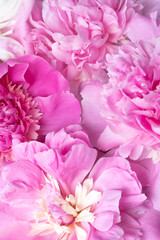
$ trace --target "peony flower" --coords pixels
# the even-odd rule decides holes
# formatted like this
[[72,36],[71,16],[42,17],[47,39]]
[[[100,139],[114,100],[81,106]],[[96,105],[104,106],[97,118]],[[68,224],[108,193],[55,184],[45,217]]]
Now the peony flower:
[[38,57],[28,55],[28,56],[23,57],[16,60],[10,60],[7,62],[0,65],[0,149],[1,161],[4,156],[10,152],[12,147],[13,142],[21,142],[38,139],[38,132],[41,137],[50,131],[59,129],[73,123],[79,123],[80,119],[80,107],[78,102],[69,91],[68,82],[59,72],[54,71],[46,61]]
[[106,53],[112,51],[116,44],[123,39],[126,26],[133,16],[135,12],[141,10],[141,6],[129,0],[125,1],[108,1],[99,0],[93,1],[84,0],[80,1],[57,1],[45,0],[42,2],[36,2],[32,12],[31,25],[32,23],[33,28],[31,32],[31,38],[34,43],[35,52],[45,57],[46,56],[48,60],[52,61],[52,64],[60,65],[65,64],[63,67],[67,66],[66,70],[71,79],[73,72],[77,72],[83,70],[90,76],[95,75],[98,70],[100,73],[104,66],[105,58]]
[[[0,236],[3,236],[5,240],[9,240],[12,233],[12,240],[15,240],[19,230],[17,227],[18,222],[23,223],[23,228],[20,224],[22,235],[28,239],[72,239],[76,240],[97,239],[125,239],[130,238],[141,239],[142,232],[138,220],[142,213],[142,205],[146,198],[142,191],[141,185],[135,174],[131,169],[128,161],[120,157],[102,158],[95,164],[96,150],[90,147],[87,136],[78,126],[72,126],[55,133],[51,132],[46,137],[45,145],[35,141],[28,143],[22,143],[14,146],[13,152],[17,162],[3,167],[0,180],[1,191],[0,191],[2,211],[5,221],[0,230]],[[16,171],[16,175],[11,175],[11,171]],[[15,228],[11,228],[9,224],[14,224]],[[8,216],[9,212],[14,214]],[[5,232],[6,227],[9,229]]]
[[[137,46],[133,45],[134,46],[127,45],[120,48],[119,53],[111,56],[107,56],[108,63],[107,67],[109,79],[108,83],[103,85],[99,83],[91,84],[86,85],[82,91],[83,102],[82,100],[83,116],[85,129],[91,133],[90,138],[94,138],[94,144],[105,151],[115,147],[121,146],[119,150],[121,156],[126,157],[130,156],[134,159],[138,159],[143,152],[145,146],[149,150],[151,150],[151,145],[156,152],[159,148],[160,138],[159,126],[160,122],[159,107],[159,99],[160,95],[159,88],[159,74],[160,50],[159,46],[160,42],[158,38],[156,41],[150,42],[145,42],[141,41]],[[97,129],[93,130],[94,124],[90,125],[90,123],[94,122],[92,114],[87,114],[88,108],[90,112],[94,112],[96,119]],[[155,156],[155,161],[157,161],[157,154],[152,152],[152,157]],[[91,88],[92,90],[92,94],[91,99],[89,99]],[[96,140],[93,135],[96,131]]]

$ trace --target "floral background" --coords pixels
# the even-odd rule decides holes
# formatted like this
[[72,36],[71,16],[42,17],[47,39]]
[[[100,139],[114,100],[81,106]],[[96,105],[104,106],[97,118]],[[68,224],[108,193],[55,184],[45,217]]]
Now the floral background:
[[0,0],[0,240],[160,240],[160,235],[160,0],[4,0]]

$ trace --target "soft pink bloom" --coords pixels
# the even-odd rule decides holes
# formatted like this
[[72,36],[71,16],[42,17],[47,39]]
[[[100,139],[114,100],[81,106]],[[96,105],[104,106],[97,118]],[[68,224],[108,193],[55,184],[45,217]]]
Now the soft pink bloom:
[[23,0],[9,0],[5,1],[1,1],[0,6],[0,60],[5,61],[8,59],[17,57],[21,56],[25,54],[29,54],[33,53],[32,46],[32,45],[27,39],[27,35],[29,32],[29,27],[27,23],[27,19],[28,19],[33,6],[34,0],[25,1]]
[[85,85],[81,93],[83,98],[82,103],[83,121],[85,128],[89,134],[90,138],[95,146],[105,151],[115,147],[121,146],[119,150],[122,157],[128,157],[129,155],[134,159],[138,159],[143,152],[145,146],[149,150],[151,146],[154,147],[155,152],[150,154],[157,156],[155,151],[159,149],[160,137],[160,133],[159,129],[160,121],[160,108],[159,103],[160,97],[159,80],[160,72],[159,68],[160,54],[160,41],[158,39],[152,42],[145,42],[141,41],[137,46],[133,46],[127,45],[120,48],[119,53],[111,56],[107,55],[107,59],[108,63],[107,68],[109,78],[109,82],[107,84],[95,83],[89,83]]
[[125,1],[113,0],[114,1],[106,0],[108,1],[101,0],[91,1],[87,0],[67,1],[55,0],[57,1],[45,0],[42,2],[36,2],[32,12],[31,24],[34,26],[31,33],[31,38],[34,43],[36,53],[45,56],[47,55],[47,59],[58,66],[64,64],[63,68],[67,63],[67,74],[71,77],[73,71],[75,72],[83,70],[90,75],[94,74],[103,69],[104,65],[106,52],[112,51],[116,44],[122,40],[126,27],[128,23],[134,15],[135,12],[142,8],[140,5],[130,0]]
[[[51,132],[47,136],[44,144],[35,141],[28,143],[22,143],[14,146],[13,152],[17,162],[7,166],[3,167],[0,180],[1,192],[0,191],[2,211],[4,218],[3,227],[0,232],[0,236],[5,236],[4,239],[9,240],[11,235],[15,234],[12,240],[16,240],[18,229],[16,223],[20,221],[21,232],[28,230],[28,239],[70,239],[74,240],[99,239],[128,239],[130,238],[141,239],[142,232],[138,220],[143,212],[142,205],[146,198],[142,191],[142,187],[135,174],[131,169],[128,161],[119,157],[107,157],[99,159],[97,163],[93,167],[96,157],[96,150],[91,148],[86,135],[79,126],[71,126],[56,133]],[[8,221],[14,224],[15,228],[8,225]],[[5,234],[6,223],[9,229]],[[45,172],[40,173],[38,166]],[[14,172],[18,173],[13,176],[9,173]],[[17,214],[21,211],[21,215]]]
[[58,130],[61,128],[73,123],[79,123],[80,119],[80,107],[78,102],[73,95],[69,91],[68,81],[58,72],[53,70],[47,62],[39,57],[29,55],[15,60],[10,60],[7,62],[0,65],[0,148],[1,158],[10,152],[13,142],[22,142],[37,139],[38,134],[42,136],[53,130]]

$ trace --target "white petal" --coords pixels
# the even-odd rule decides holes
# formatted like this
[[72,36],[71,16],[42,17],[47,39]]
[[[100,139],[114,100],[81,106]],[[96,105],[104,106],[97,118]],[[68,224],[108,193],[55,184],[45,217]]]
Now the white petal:
[[88,192],[92,189],[93,185],[93,179],[91,178],[87,179],[83,182],[83,188],[86,188],[87,189],[87,193],[90,193]]
[[14,55],[8,51],[3,49],[0,49],[0,59],[3,61],[8,61],[6,60],[14,58]]
[[3,22],[8,21],[14,17],[17,13],[19,9],[20,5],[22,1],[23,0],[0,0],[0,22]]
[[76,204],[77,204],[78,200],[79,202],[82,197],[82,186],[79,182],[76,187],[75,194]]
[[84,200],[86,196],[92,188],[93,186],[93,180],[91,177],[90,179],[86,179],[83,183],[83,184],[82,186],[79,182],[77,186],[76,185],[75,197],[76,201],[76,205],[78,205],[79,207],[79,211],[83,209],[80,209],[80,205],[81,205]]
[[70,193],[69,197],[66,197],[66,201],[70,202],[72,205],[73,207],[76,203],[75,197],[71,194]]
[[87,234],[85,230],[77,225],[76,223],[75,226],[75,230],[77,237],[78,240],[87,240]]
[[102,196],[101,192],[100,192],[93,190],[91,191],[90,191],[82,202],[79,203],[81,204],[77,204],[76,209],[78,212],[80,208],[81,210],[86,208],[99,202]]
[[72,215],[74,216],[72,217],[76,217],[77,216],[77,212],[76,211],[71,205],[67,204],[63,205],[61,207],[67,214]]
[[86,209],[80,212],[77,217],[76,216],[75,222],[82,222],[80,221],[89,222],[94,222],[95,217],[94,217],[93,213],[90,212],[90,208],[89,208],[87,209]]

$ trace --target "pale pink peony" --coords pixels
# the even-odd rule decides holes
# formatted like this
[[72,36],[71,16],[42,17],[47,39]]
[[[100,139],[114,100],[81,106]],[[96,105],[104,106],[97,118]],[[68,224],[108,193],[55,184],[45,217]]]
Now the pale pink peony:
[[33,6],[34,0],[30,0],[26,2],[25,0],[2,0],[0,3],[0,60],[5,61],[11,58],[14,58],[19,57],[25,54],[33,54],[32,45],[27,39],[27,35],[29,31],[29,27],[26,21],[29,17]]
[[10,60],[7,62],[0,65],[0,147],[1,159],[10,152],[13,142],[22,142],[37,139],[38,133],[41,137],[50,131],[56,130],[73,123],[79,123],[80,119],[80,107],[78,102],[69,91],[68,82],[59,72],[53,70],[47,62],[39,57],[31,56],[27,56],[14,60]]
[[116,44],[122,40],[127,25],[133,16],[135,12],[141,10],[141,6],[133,1],[129,0],[125,1],[113,0],[114,1],[106,0],[98,0],[94,1],[84,0],[71,1],[65,0],[66,1],[59,0],[53,1],[49,0],[45,0],[40,2],[36,2],[32,12],[31,25],[32,23],[33,28],[31,32],[31,38],[34,45],[35,53],[45,57],[58,67],[64,63],[63,69],[67,63],[67,72],[70,77],[76,72],[83,70],[90,75],[94,75],[104,67],[105,57],[106,52],[112,51]]
[[[112,56],[107,55],[107,59],[108,63],[107,68],[109,78],[109,82],[103,85],[99,83],[86,84],[81,93],[83,98],[82,104],[84,124],[85,128],[89,133],[91,139],[97,147],[105,151],[115,147],[121,146],[119,150],[122,156],[126,157],[131,154],[132,159],[138,159],[143,152],[143,146],[149,148],[154,146],[154,150],[159,149],[160,139],[159,125],[160,123],[160,108],[159,104],[160,94],[159,86],[160,66],[160,40],[158,39],[152,42],[145,42],[141,41],[137,46],[133,46],[127,45],[120,48],[119,53]],[[156,151],[151,153],[156,159]],[[98,126],[95,130],[95,123]],[[90,114],[87,114],[88,110]],[[96,139],[94,136],[96,133]]]
[[[21,233],[24,239],[43,239],[41,240],[62,239],[82,240],[91,239],[128,239],[132,238],[141,240],[142,232],[138,220],[143,212],[142,205],[146,198],[142,191],[141,185],[135,174],[131,169],[128,161],[119,157],[107,157],[99,159],[97,163],[93,167],[96,157],[96,150],[91,148],[86,135],[79,126],[71,126],[56,133],[49,133],[46,138],[45,144],[34,141],[29,143],[22,143],[13,147],[14,156],[18,161],[3,168],[1,172],[0,184],[1,188],[0,194],[1,198],[1,213],[4,217],[3,226],[0,230],[0,236],[7,240],[13,235],[12,240],[16,240],[17,235],[19,231],[18,222],[20,222]],[[10,173],[15,170],[17,175],[13,176]],[[39,173],[38,165],[44,172]]]

